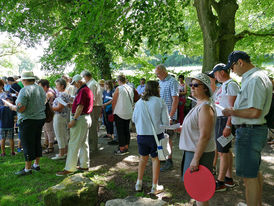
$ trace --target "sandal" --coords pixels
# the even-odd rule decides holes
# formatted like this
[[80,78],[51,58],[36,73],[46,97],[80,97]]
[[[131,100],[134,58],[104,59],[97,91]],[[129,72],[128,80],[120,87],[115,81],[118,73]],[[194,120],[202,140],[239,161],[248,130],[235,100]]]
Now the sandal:
[[54,152],[54,148],[48,148],[42,152],[44,153],[42,154],[49,154]]

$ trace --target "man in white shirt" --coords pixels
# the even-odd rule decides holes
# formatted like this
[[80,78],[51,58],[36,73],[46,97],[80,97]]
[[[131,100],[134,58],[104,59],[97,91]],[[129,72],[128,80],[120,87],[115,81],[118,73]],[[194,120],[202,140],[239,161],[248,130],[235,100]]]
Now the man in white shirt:
[[268,77],[263,71],[256,67],[251,63],[249,55],[242,51],[234,51],[229,55],[226,67],[227,69],[231,68],[233,72],[242,77],[241,89],[234,104],[234,108],[226,108],[221,112],[226,116],[232,116],[232,123],[236,129],[236,140],[235,144],[236,160],[236,174],[243,178],[246,189],[246,200],[248,206],[253,206],[262,205],[262,192],[263,176],[259,170],[261,159],[261,152],[267,140],[267,129],[265,115],[269,112],[272,96],[272,84]]
[[101,112],[102,104],[102,92],[100,86],[97,81],[96,81],[92,78],[92,74],[88,71],[83,71],[82,74],[83,78],[84,78],[87,85],[92,92],[94,96],[94,102],[93,111],[91,112],[92,124],[89,130],[89,140],[90,152],[96,152],[98,149],[98,135],[97,131],[98,125],[98,120]]
[[[215,128],[215,134],[217,150],[220,157],[220,164],[218,176],[216,182],[216,191],[226,191],[227,187],[231,187],[235,186],[232,177],[232,172],[233,158],[232,153],[230,149],[232,145],[230,141],[224,148],[217,140],[221,136],[227,137],[231,135],[232,124],[231,123],[231,117],[227,117],[223,116],[221,109],[216,106],[217,116]],[[218,82],[222,83],[222,86],[219,87],[215,94],[214,99],[215,104],[225,108],[229,107],[233,107],[236,98],[239,91],[239,85],[234,81],[230,78],[229,69],[225,69],[225,64],[221,63],[214,66],[212,73]]]

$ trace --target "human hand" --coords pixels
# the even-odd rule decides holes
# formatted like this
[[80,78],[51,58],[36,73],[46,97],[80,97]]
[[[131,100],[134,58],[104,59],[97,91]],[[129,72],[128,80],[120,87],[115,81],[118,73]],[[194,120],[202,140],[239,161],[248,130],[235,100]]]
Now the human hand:
[[72,120],[68,123],[68,127],[69,129],[75,126],[76,124],[76,120]]
[[229,128],[225,127],[223,131],[223,135],[224,137],[228,137],[231,133],[231,128]]
[[180,127],[174,130],[175,132],[180,133],[181,133],[182,127],[181,125]]
[[194,172],[199,170],[199,160],[197,160],[193,158],[191,162],[189,167],[191,172]]
[[226,109],[222,110],[223,115],[226,116],[232,116],[232,114],[234,110],[233,108],[224,108]]

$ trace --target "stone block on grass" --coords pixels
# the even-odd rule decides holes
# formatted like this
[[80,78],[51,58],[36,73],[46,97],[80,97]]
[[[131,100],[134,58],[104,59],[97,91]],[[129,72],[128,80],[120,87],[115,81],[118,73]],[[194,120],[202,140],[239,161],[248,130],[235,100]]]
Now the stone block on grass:
[[130,196],[124,199],[117,199],[109,200],[107,201],[105,206],[167,206],[168,204],[168,203],[162,200],[148,198],[136,197]]
[[81,206],[79,205],[91,206],[96,205],[98,198],[98,192],[99,186],[93,182],[87,177],[85,177],[82,173],[78,173],[78,174],[73,175],[66,178],[59,184],[49,188],[45,191],[43,192],[44,194],[44,200],[45,206]]

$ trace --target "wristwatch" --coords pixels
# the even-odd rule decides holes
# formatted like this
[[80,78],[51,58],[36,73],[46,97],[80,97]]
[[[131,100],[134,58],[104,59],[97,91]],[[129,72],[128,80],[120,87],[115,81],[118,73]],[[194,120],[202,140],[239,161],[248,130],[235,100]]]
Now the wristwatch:
[[72,117],[74,118],[71,119],[77,121],[77,118]]

